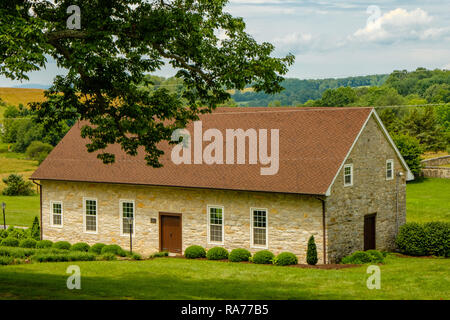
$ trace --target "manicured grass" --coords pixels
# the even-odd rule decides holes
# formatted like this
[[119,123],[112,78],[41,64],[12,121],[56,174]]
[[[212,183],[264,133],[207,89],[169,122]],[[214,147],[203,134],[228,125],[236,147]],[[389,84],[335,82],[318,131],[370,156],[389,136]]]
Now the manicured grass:
[[[0,298],[7,299],[450,299],[450,263],[450,259],[405,258],[389,255],[386,264],[381,266],[381,290],[369,290],[366,285],[367,277],[367,266],[337,270],[322,270],[223,262],[190,260],[173,258],[161,258],[145,261],[110,261],[51,263],[6,266],[0,267]],[[81,290],[70,290],[66,288],[67,267],[74,264],[80,266],[81,274]]]
[[[6,205],[6,223],[7,225],[31,227],[33,220],[35,216],[40,216],[39,206],[39,195],[27,196],[5,196],[0,194],[0,203],[5,201]],[[3,217],[0,211],[0,225],[3,225]]]
[[407,184],[407,222],[445,221],[450,222],[450,179],[429,178],[422,181],[415,181]]

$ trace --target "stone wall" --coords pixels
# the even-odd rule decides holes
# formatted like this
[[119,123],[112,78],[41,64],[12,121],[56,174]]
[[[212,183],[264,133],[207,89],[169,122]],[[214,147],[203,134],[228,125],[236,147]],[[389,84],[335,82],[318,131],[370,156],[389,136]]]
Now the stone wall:
[[423,177],[430,178],[439,178],[450,179],[450,167],[425,167],[424,169],[423,167],[421,174]]
[[[315,236],[320,264],[322,260],[322,211],[321,202],[314,197],[286,194],[173,188],[111,184],[41,181],[43,194],[43,237],[52,241],[66,240],[72,243],[82,241],[91,244],[98,242],[109,244],[116,243],[128,250],[129,244],[129,235],[120,236],[120,223],[119,200],[134,200],[136,209],[136,232],[133,243],[134,250],[145,255],[159,251],[159,212],[182,213],[182,228],[183,250],[190,245],[201,245],[207,248],[214,246],[207,243],[207,205],[219,205],[224,207],[224,247],[229,250],[236,248],[245,248],[255,252],[262,249],[250,247],[250,208],[268,208],[268,249],[276,253],[289,250],[297,255],[300,263],[305,263],[307,242],[311,234]],[[98,234],[85,233],[83,227],[83,197],[96,198],[98,202]],[[63,228],[50,227],[50,201],[63,201]],[[151,223],[151,218],[157,219],[156,223]]]
[[[406,172],[402,166],[399,159],[378,125],[372,116],[354,147],[345,164],[353,163],[353,186],[344,187],[343,176],[343,169],[339,173],[331,190],[331,194],[326,203],[327,227],[326,233],[328,246],[327,255],[330,262],[339,261],[342,257],[355,251],[364,249],[364,215],[376,213],[376,248],[380,250],[390,250],[394,248],[397,228],[406,222]],[[386,180],[386,162],[389,158],[394,160],[394,180]],[[398,181],[398,220],[396,222],[396,185]],[[404,173],[402,177],[397,179],[396,175],[399,171]]]

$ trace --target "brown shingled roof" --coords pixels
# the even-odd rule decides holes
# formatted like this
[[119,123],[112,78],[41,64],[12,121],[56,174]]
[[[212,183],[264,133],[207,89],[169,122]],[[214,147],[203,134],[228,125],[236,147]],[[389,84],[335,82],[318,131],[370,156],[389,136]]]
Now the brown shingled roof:
[[[153,168],[146,165],[143,151],[135,157],[126,155],[117,144],[110,147],[106,151],[116,154],[116,163],[107,166],[96,158],[96,153],[87,153],[85,145],[88,141],[80,137],[81,123],[75,124],[65,137],[54,149],[47,158],[33,174],[31,179],[114,183],[204,188],[276,192],[323,195],[330,185],[358,135],[371,113],[372,108],[218,108],[214,113],[200,116],[204,132],[209,128],[219,129],[225,138],[225,129],[269,129],[279,129],[280,135],[279,170],[277,174],[264,176],[259,173],[262,165],[238,164],[230,165],[206,164],[176,165],[170,160],[171,148],[167,143],[161,144],[166,153],[161,159],[162,168]],[[186,128],[193,134],[192,123]]]

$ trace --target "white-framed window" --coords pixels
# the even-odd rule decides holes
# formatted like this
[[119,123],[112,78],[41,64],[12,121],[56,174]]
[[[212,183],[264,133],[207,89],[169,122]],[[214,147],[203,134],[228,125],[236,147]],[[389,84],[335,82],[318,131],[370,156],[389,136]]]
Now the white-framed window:
[[50,217],[50,225],[53,227],[62,227],[63,225],[63,205],[61,201],[51,201],[50,204],[50,208],[51,212]]
[[391,159],[390,159],[386,161],[386,180],[392,180],[394,177],[394,161]]
[[[121,200],[119,201],[120,209],[120,217],[121,235],[130,235],[130,230],[133,235],[135,234],[135,202],[132,200]],[[130,220],[129,218],[131,218],[131,222]]]
[[353,184],[353,164],[348,164],[344,166],[344,186],[352,186]]
[[89,233],[97,233],[98,227],[98,208],[97,199],[91,198],[84,198],[83,200],[84,214],[84,232]]
[[251,247],[258,248],[268,248],[268,210],[260,208],[251,208]]
[[207,210],[208,214],[207,216],[208,222],[207,220],[208,231],[207,229],[208,237],[208,243],[213,244],[224,244],[224,206],[214,206],[210,205],[212,206],[207,206]]

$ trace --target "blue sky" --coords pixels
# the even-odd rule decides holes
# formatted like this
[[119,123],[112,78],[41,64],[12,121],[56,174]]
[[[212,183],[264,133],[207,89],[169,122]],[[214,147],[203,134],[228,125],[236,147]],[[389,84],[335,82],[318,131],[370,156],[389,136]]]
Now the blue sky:
[[[413,70],[418,67],[450,69],[450,3],[446,0],[425,0],[421,1],[409,0],[390,1],[382,0],[365,1],[347,0],[339,1],[269,0],[231,0],[226,10],[235,16],[243,17],[247,25],[247,30],[258,42],[267,41],[273,43],[276,47],[275,55],[281,56],[292,52],[297,58],[287,76],[304,79],[353,76],[360,75],[389,73],[397,69]],[[30,74],[30,83],[50,84],[55,75],[61,72],[54,63],[49,63],[46,70]],[[0,86],[11,86],[19,84],[0,76]],[[171,76],[175,72],[169,68],[164,68],[158,75]]]

